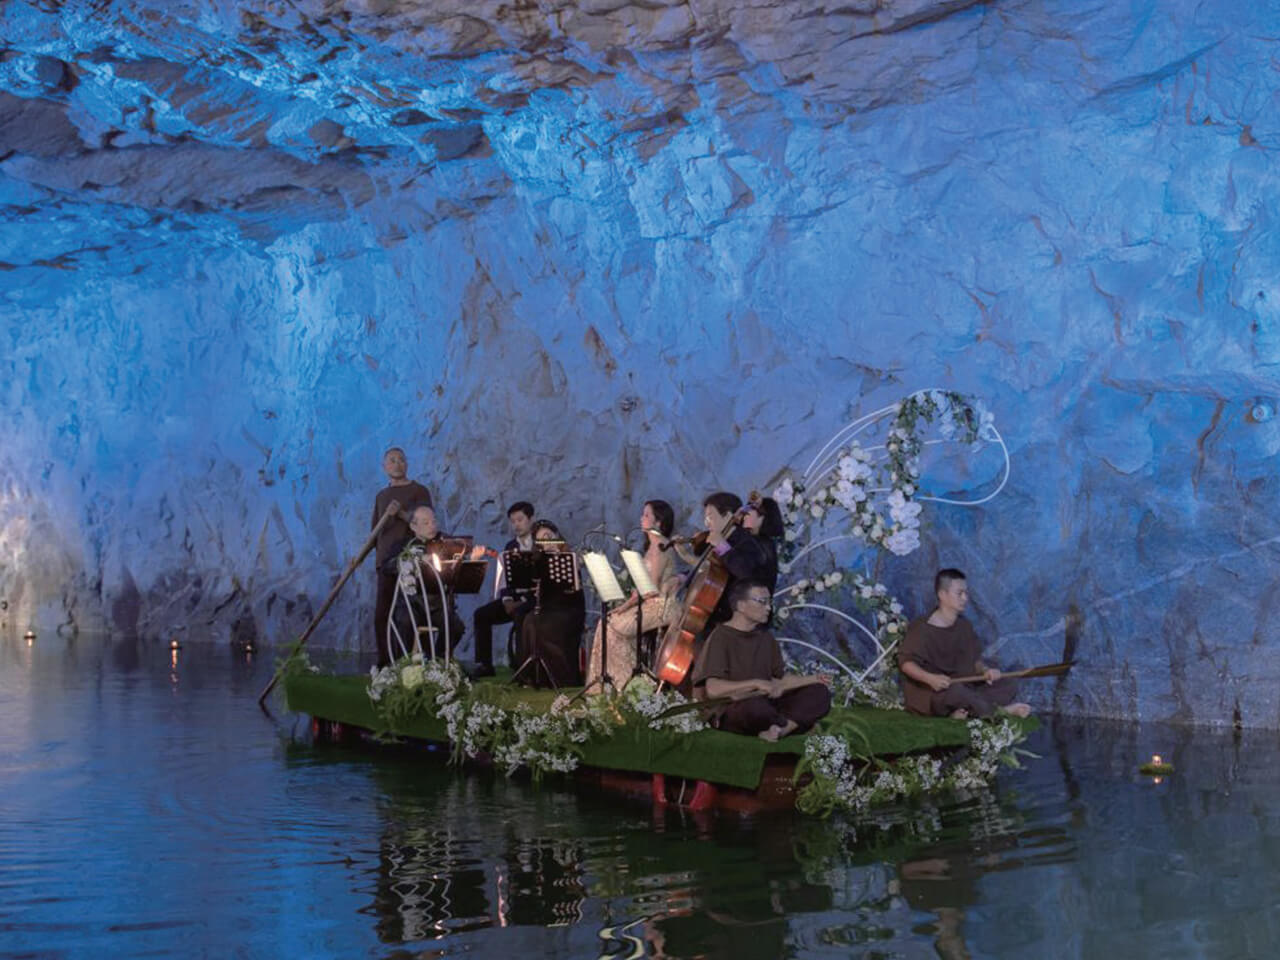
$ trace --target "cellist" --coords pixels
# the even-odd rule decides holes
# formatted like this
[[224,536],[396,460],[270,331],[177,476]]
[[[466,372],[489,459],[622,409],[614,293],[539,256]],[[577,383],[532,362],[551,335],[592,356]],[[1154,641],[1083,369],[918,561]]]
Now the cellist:
[[706,530],[689,541],[694,549],[702,549],[685,589],[684,608],[665,634],[656,658],[655,672],[661,682],[687,686],[689,670],[695,661],[703,638],[717,625],[733,616],[726,596],[735,581],[749,580],[775,584],[777,576],[776,554],[767,550],[759,538],[739,525],[745,515],[741,499],[735,494],[719,490],[703,500],[703,517]]
[[[711,619],[712,624],[726,621],[733,615],[728,600],[728,593],[735,580],[753,580],[767,585],[772,593],[776,585],[778,574],[776,551],[770,550],[757,535],[734,520],[741,520],[745,513],[741,499],[733,493],[722,491],[707,496],[703,502],[704,518],[708,545],[728,572],[730,579]],[[755,511],[754,500],[747,511]]]

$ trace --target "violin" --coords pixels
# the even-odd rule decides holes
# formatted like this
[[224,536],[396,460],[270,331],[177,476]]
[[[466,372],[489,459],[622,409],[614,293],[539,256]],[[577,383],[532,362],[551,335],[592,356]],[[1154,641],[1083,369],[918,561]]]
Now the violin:
[[659,542],[659,549],[665,552],[678,545],[687,545],[692,547],[695,552],[701,553],[705,550],[709,537],[709,531],[704,530],[687,537],[680,536],[672,537],[665,537],[651,530],[651,532]]
[[[677,545],[687,545],[692,547],[695,552],[701,554],[706,548],[710,535],[710,530],[701,530],[688,537],[664,537],[655,531],[648,531],[659,540],[659,549],[665,552]],[[730,530],[741,523],[749,511],[758,507],[762,497],[758,490],[753,490],[749,495],[747,502],[733,514],[728,522],[721,532],[721,536],[727,536]]]
[[486,546],[473,544],[471,536],[444,534],[438,534],[434,539],[425,541],[428,553],[439,561],[476,561],[486,558],[497,559],[501,557],[500,553]]

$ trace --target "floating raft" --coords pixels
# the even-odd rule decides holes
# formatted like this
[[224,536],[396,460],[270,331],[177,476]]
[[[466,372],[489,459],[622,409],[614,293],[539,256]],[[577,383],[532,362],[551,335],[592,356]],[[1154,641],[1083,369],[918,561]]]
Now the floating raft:
[[[628,724],[606,738],[596,738],[583,744],[578,776],[595,780],[606,788],[637,794],[650,794],[657,803],[680,803],[695,809],[718,807],[745,811],[793,807],[795,796],[792,777],[797,760],[805,753],[806,736],[791,736],[777,742],[710,729],[689,734]],[[368,696],[369,677],[365,675],[293,674],[283,680],[288,709],[312,716],[320,733],[379,732],[443,745],[449,741],[445,721],[425,714],[388,731]],[[857,706],[834,708],[857,719],[864,730],[873,756],[890,757],[919,752],[950,751],[969,746],[967,723],[947,718],[926,718],[900,711]],[[575,694],[578,688],[537,690],[511,685],[501,676],[473,681],[476,690],[486,701],[510,710],[524,703],[539,713],[548,710],[557,693]]]

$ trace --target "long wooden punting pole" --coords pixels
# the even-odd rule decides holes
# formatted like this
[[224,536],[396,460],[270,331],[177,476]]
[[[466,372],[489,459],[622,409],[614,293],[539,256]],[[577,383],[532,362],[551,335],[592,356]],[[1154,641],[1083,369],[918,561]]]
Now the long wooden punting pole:
[[[400,512],[401,506],[394,500],[387,508],[374,527],[368,539],[360,551],[347,567],[333,587],[325,601],[297,642],[297,648],[303,646],[335,601],[339,593],[347,581],[376,545],[378,535],[385,525]],[[280,673],[278,669],[257,700],[261,707],[279,681]]]
[[[1001,673],[1001,678],[1027,678],[1059,675],[1065,673],[1074,665],[1074,661],[1046,665],[1015,671]],[[952,683],[973,683],[982,682],[986,679],[984,675],[968,675],[950,678]]]

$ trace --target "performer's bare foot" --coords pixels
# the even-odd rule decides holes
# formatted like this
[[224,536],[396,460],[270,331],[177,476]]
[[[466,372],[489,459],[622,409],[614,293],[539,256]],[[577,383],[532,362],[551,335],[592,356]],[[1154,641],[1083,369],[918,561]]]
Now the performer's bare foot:
[[758,734],[760,738],[767,741],[774,742],[792,733],[798,726],[793,720],[788,720],[785,725],[780,726],[775,724]]
[[967,709],[963,708],[958,708],[949,715],[951,719],[961,719],[959,720],[967,719],[969,715]]
[[1006,713],[1015,717],[1024,718],[1030,715],[1031,711],[1030,705],[1022,702],[1016,702],[1007,705],[1001,708],[1002,712]]

